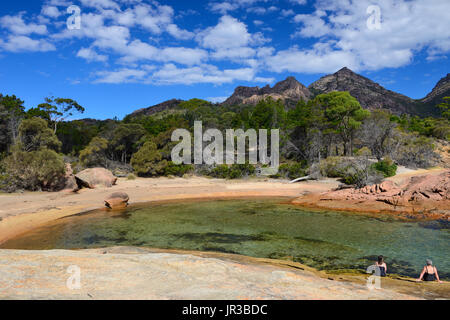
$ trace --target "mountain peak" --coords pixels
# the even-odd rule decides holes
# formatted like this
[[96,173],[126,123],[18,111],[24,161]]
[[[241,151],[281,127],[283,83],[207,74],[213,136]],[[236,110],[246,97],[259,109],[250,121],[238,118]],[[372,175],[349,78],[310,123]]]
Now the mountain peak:
[[281,93],[285,91],[290,89],[294,90],[298,88],[305,88],[301,83],[297,81],[295,77],[291,76],[290,76],[286,78],[286,79],[275,84],[272,90],[275,93]]
[[343,67],[343,68],[336,72],[336,74],[357,74],[354,72],[350,69],[346,67]]
[[369,79],[354,72],[348,68],[344,67],[336,73],[329,75],[323,77],[309,86],[308,89],[315,94],[329,93],[335,91],[347,91],[360,102],[361,106],[366,109],[388,109],[397,114],[406,113],[414,113],[414,101],[408,97],[388,90]]
[[248,104],[256,104],[261,100],[270,96],[276,100],[281,99],[286,102],[291,100],[296,102],[301,99],[307,100],[311,97],[311,93],[309,91],[304,85],[297,81],[295,77],[289,76],[284,80],[277,83],[272,87],[268,85],[262,88],[256,87],[245,87],[241,86],[236,89],[233,95],[224,102],[223,105]]

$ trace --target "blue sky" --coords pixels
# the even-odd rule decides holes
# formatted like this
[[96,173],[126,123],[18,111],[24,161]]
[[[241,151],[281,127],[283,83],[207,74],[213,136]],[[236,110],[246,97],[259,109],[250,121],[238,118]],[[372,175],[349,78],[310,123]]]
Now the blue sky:
[[[153,105],[172,98],[189,99],[194,97],[219,101],[232,94],[235,87],[273,84],[292,74],[306,86],[326,74],[332,73],[346,66],[390,89],[415,98],[421,98],[431,91],[437,81],[449,72],[450,32],[450,0],[318,0],[252,0],[198,1],[176,0],[165,1],[137,0],[16,0],[3,2],[0,11],[0,93],[16,95],[24,100],[27,107],[33,107],[42,102],[45,96],[69,97],[76,100],[87,109],[83,117],[101,118],[122,117],[136,109]],[[73,4],[80,9],[80,29],[75,23],[67,9]]]

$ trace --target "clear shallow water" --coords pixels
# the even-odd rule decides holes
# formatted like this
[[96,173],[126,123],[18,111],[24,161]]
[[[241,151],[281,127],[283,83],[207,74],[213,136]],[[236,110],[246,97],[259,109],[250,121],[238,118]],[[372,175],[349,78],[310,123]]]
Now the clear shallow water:
[[390,217],[381,218],[349,213],[325,212],[313,212],[285,203],[285,199],[241,199],[234,200],[190,201],[153,204],[131,207],[120,213],[114,213],[103,210],[94,211],[64,218],[4,243],[0,248],[19,249],[72,249],[95,248],[122,245],[235,253],[251,256],[293,260],[320,269],[334,270],[345,269],[366,269],[380,254],[384,255],[388,265],[389,272],[416,277],[421,269],[426,258],[431,258],[437,266],[442,278],[450,279],[450,231],[448,222],[403,222],[394,220]]

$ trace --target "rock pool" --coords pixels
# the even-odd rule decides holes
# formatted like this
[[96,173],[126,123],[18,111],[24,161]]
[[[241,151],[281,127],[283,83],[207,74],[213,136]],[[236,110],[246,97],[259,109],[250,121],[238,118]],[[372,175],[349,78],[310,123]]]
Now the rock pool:
[[44,250],[51,249],[78,249],[117,246],[141,246],[166,249],[178,249],[235,253],[249,256],[290,260],[302,263],[321,270],[366,269],[380,254],[384,255],[390,273],[417,277],[426,258],[431,258],[438,268],[441,278],[450,280],[450,238],[449,225],[447,221],[407,222],[396,220],[390,216],[372,216],[352,213],[332,212],[316,212],[289,204],[287,200],[278,198],[259,199],[238,199],[171,202],[143,204],[132,206],[120,212],[97,210],[60,219],[1,244],[2,249]]

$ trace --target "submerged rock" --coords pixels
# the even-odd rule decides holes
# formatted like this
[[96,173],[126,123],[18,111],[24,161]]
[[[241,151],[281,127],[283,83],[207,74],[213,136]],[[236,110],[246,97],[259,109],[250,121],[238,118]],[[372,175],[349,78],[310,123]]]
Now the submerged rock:
[[112,194],[103,202],[105,202],[105,206],[111,209],[120,209],[124,208],[128,206],[129,197],[126,193],[122,192],[117,192]]
[[112,173],[112,172],[104,168],[92,168],[90,169],[86,169],[75,175],[78,184],[84,187],[93,189],[99,186],[110,187],[116,184],[117,178]]

